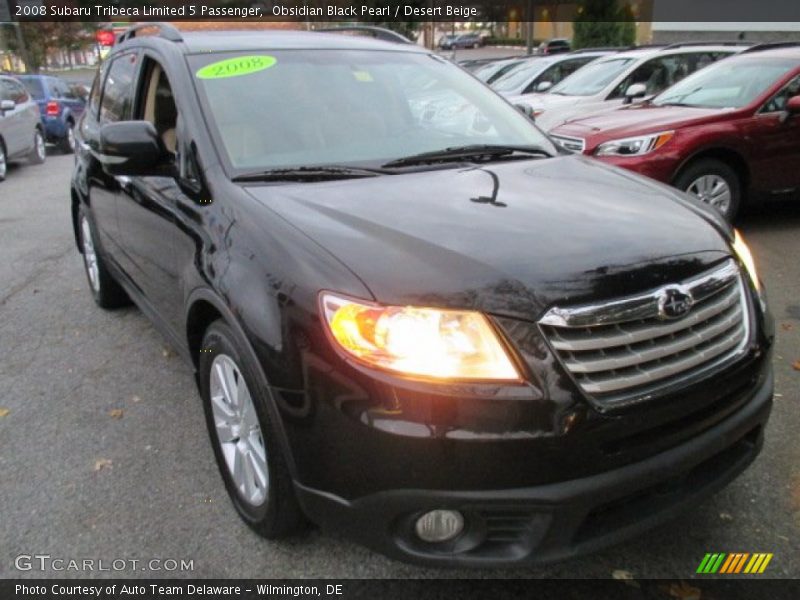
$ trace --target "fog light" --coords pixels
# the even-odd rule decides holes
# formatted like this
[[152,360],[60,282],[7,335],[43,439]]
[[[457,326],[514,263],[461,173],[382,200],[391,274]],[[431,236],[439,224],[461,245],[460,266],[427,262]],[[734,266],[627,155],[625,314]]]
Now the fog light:
[[415,530],[418,537],[425,542],[442,542],[451,540],[460,534],[464,527],[464,520],[462,515],[459,511],[443,510],[433,510],[423,515],[416,521]]

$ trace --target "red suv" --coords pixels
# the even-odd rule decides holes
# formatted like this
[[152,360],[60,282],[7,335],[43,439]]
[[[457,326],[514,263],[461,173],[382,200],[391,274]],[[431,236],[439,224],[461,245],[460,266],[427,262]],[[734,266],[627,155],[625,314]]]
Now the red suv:
[[605,162],[632,170],[685,190],[717,208],[729,220],[733,220],[743,200],[797,192],[800,188],[800,45],[762,45],[707,67],[684,79],[648,102],[569,121],[549,132],[556,142],[568,149],[596,157]]

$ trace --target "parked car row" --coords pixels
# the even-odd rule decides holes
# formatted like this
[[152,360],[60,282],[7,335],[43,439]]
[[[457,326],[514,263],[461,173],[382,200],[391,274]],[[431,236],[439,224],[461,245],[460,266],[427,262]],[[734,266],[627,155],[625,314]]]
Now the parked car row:
[[0,182],[6,178],[9,161],[25,159],[34,164],[42,164],[46,157],[44,130],[37,105],[23,85],[16,79],[0,75]]
[[743,203],[777,195],[796,194],[800,189],[800,119],[797,115],[800,101],[800,44],[782,43],[755,45],[743,42],[679,44],[628,49],[595,49],[546,57],[539,56],[510,58],[484,65],[474,74],[534,117],[538,125],[566,150],[580,152],[672,185],[714,206],[725,218],[732,221]]
[[9,161],[26,160],[34,164],[42,164],[46,158],[46,143],[55,144],[62,152],[73,153],[75,146],[74,127],[84,110],[88,90],[80,84],[69,84],[58,77],[39,75],[26,75],[18,76],[0,75],[0,182],[6,178]]

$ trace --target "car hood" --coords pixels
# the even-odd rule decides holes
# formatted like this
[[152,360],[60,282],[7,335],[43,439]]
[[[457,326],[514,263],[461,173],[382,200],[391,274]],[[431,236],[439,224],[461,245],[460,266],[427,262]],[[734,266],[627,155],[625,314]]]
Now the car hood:
[[517,161],[332,182],[279,185],[248,185],[248,193],[305,233],[350,268],[382,303],[482,309],[491,313],[534,319],[552,304],[577,303],[635,293],[694,275],[730,253],[711,212],[670,188],[578,155],[549,159]]
[[575,118],[551,130],[553,134],[579,137],[587,139],[600,134],[604,139],[630,136],[645,133],[650,133],[701,124],[705,124],[730,118],[731,110],[670,106],[658,106],[645,104],[620,108],[584,117]]

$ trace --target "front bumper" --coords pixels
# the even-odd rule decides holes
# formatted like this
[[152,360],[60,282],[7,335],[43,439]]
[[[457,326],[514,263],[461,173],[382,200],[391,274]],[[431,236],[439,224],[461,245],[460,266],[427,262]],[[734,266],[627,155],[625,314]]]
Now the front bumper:
[[[408,489],[379,492],[348,501],[338,496],[295,483],[297,495],[307,515],[323,527],[334,529],[375,550],[404,561],[445,566],[507,566],[556,561],[593,551],[635,535],[672,517],[723,487],[745,469],[755,459],[762,446],[764,429],[772,406],[773,380],[771,369],[740,409],[704,432],[679,445],[647,459],[612,470],[578,479],[525,488],[484,491],[459,491]],[[430,509],[460,510],[465,516],[466,525],[463,533],[451,543],[427,544],[415,538],[413,525],[417,517]]]

